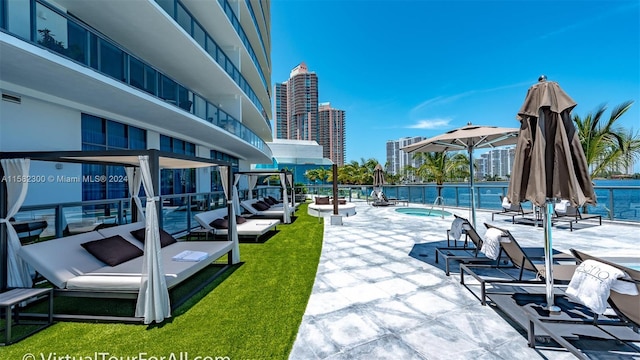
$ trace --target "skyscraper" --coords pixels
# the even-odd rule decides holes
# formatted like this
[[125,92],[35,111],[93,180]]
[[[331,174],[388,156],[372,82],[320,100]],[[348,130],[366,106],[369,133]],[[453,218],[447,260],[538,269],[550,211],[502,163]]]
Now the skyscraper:
[[277,138],[297,140],[313,140],[319,143],[318,122],[318,80],[317,75],[313,72],[309,72],[304,62],[297,66],[291,71],[289,79],[283,83],[276,84],[275,89],[276,113],[276,128],[275,133]]
[[291,71],[289,79],[282,83],[276,83],[274,88],[275,126],[274,136],[276,139],[305,140],[315,141],[323,147],[323,153],[326,158],[331,159],[335,164],[343,165],[345,161],[345,111],[331,108],[329,103],[318,104],[318,78],[315,72],[310,72],[303,61]]
[[386,145],[387,153],[387,167],[385,170],[393,174],[402,174],[403,170],[408,166],[415,168],[422,166],[422,161],[414,159],[413,155],[400,150],[402,148],[426,139],[425,137],[419,136],[415,137],[406,137],[395,140],[389,140]]
[[345,111],[331,108],[330,103],[319,104],[318,114],[319,120],[319,139],[318,143],[323,146],[323,157],[330,159],[339,166],[343,166],[345,162]]

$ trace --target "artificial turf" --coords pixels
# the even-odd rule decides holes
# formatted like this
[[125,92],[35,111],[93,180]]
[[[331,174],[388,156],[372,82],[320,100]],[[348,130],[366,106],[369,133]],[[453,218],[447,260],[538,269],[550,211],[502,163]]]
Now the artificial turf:
[[276,234],[261,242],[240,244],[241,264],[234,266],[190,300],[175,310],[172,317],[159,324],[146,325],[136,324],[74,322],[58,322],[46,329],[15,344],[0,348],[0,359],[18,359],[25,360],[48,359],[60,360],[66,357],[87,360],[109,359],[164,360],[249,359],[287,359],[294,341],[312,289],[322,247],[323,225],[315,218],[307,215],[307,204],[302,204],[293,223],[280,225]]

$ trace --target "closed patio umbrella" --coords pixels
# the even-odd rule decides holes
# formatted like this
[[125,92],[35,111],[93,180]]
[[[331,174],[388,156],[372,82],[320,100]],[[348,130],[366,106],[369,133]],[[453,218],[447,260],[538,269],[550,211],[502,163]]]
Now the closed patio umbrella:
[[421,152],[436,152],[457,151],[464,150],[468,151],[470,168],[470,201],[472,222],[474,227],[476,226],[475,205],[474,175],[473,154],[474,150],[480,148],[492,148],[500,146],[515,144],[518,132],[518,128],[506,128],[491,126],[480,126],[469,123],[465,126],[457,129],[451,130],[445,133],[410,145],[400,149],[408,153]]
[[380,188],[385,184],[384,175],[384,171],[381,165],[380,164],[376,164],[374,168],[373,175],[373,185],[374,189],[376,188]]
[[517,117],[521,124],[516,147],[513,169],[506,198],[512,203],[516,204],[529,199],[535,206],[544,207],[545,259],[547,307],[552,311],[560,311],[554,306],[553,291],[551,217],[555,200],[562,199],[568,200],[572,206],[578,207],[587,204],[596,204],[596,198],[588,170],[586,159],[577,133],[571,118],[571,111],[577,105],[560,87],[556,82],[546,81],[546,76],[541,76],[538,83],[530,87]]

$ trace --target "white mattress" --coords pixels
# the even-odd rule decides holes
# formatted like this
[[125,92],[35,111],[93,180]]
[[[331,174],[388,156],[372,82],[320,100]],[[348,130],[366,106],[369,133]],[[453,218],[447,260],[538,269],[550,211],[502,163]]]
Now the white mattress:
[[[178,242],[161,249],[162,261],[167,287],[171,288],[201,270],[233,248],[230,241],[190,241],[188,242]],[[71,278],[66,282],[66,288],[70,290],[91,290],[122,291],[138,291],[141,283],[142,257],[139,257],[113,267],[104,266],[89,273]],[[206,252],[210,255],[204,260],[196,262],[173,261],[172,257],[185,250],[201,251]]]
[[[247,219],[246,223],[238,224],[237,223],[236,228],[239,236],[260,236],[273,229],[281,222],[276,219]],[[204,229],[213,230],[215,235],[226,235],[229,231],[226,229],[215,229],[208,224],[215,220],[227,216],[227,208],[222,208],[200,213],[195,215],[195,218]],[[282,212],[280,212],[279,218],[282,214]]]
[[[142,268],[142,256],[112,267],[105,264],[86,251],[80,244],[97,239],[104,238],[102,232],[106,236],[119,234],[139,247],[142,243],[131,236],[129,232],[138,229],[142,223],[126,225],[60,238],[22,246],[18,254],[39,273],[57,287],[63,289],[83,290],[132,291],[137,291],[140,285]],[[191,241],[187,242],[178,242],[162,248],[161,254],[168,287],[173,287],[228,252],[232,249],[232,242],[226,241]],[[173,261],[171,257],[185,250],[205,251],[209,254],[208,258],[199,262],[183,262]]]

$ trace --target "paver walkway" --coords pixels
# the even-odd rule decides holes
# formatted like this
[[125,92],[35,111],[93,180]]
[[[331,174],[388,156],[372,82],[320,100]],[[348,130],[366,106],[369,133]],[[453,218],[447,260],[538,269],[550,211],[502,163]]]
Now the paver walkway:
[[[432,248],[446,245],[446,231],[454,218],[424,218],[396,213],[395,207],[373,207],[363,202],[357,202],[357,215],[343,218],[343,225],[331,225],[329,219],[325,219],[324,243],[314,288],[290,356],[292,360],[309,359],[571,359],[575,357],[565,351],[532,349],[527,346],[526,338],[490,306],[484,306],[466,289],[459,284],[459,274],[457,270],[450,277],[444,276],[443,266],[435,266]],[[613,224],[605,221],[602,226],[586,222],[573,232],[563,225],[553,227],[554,248],[563,251],[573,247],[584,251],[616,256],[640,256],[640,251],[632,241],[640,230],[640,226]],[[525,225],[512,225],[510,219],[497,217],[493,224],[509,229],[523,246],[543,246],[543,229]],[[484,234],[483,222],[491,222],[491,213],[479,211],[477,215],[477,227],[480,234]],[[467,209],[453,209],[449,211],[468,218],[469,214]]]

